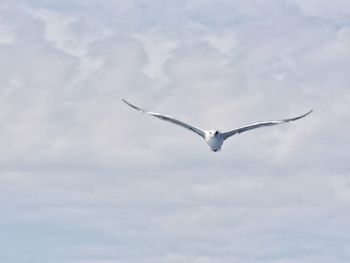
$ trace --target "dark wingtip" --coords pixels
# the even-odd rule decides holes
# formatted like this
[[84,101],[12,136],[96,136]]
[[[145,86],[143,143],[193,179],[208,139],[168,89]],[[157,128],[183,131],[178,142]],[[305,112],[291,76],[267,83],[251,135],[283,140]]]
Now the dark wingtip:
[[129,106],[130,106],[134,108],[135,108],[135,106],[128,102],[126,99],[122,98],[121,101],[123,102]]
[[311,110],[304,114],[300,116],[293,119],[292,118],[293,121],[296,120],[300,119],[305,117],[313,112],[313,109],[311,109]]
[[313,112],[313,109],[311,109],[311,110],[304,114],[294,118],[288,119],[285,121],[295,121],[305,117]]
[[123,98],[121,98],[121,101],[128,105],[129,106],[136,109],[138,108],[136,107]]
[[123,98],[121,100],[126,104],[132,108],[139,111],[146,113],[147,111],[144,109],[138,107],[132,104]]
[[313,111],[313,109],[309,110],[304,116],[306,116],[312,113]]

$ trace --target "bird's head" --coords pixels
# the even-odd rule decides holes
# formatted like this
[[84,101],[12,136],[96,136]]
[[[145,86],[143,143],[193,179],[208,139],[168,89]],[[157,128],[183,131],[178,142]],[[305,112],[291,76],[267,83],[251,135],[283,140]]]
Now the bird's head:
[[217,137],[219,135],[219,131],[217,130],[210,130],[209,133],[210,136],[213,137]]

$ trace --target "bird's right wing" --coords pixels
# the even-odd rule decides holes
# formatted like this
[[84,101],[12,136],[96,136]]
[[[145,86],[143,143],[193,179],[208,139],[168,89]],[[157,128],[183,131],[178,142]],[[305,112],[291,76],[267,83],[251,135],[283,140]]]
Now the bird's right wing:
[[173,117],[154,112],[149,111],[138,107],[130,103],[124,99],[122,99],[123,102],[134,109],[158,118],[162,120],[167,121],[171,123],[176,124],[185,128],[193,132],[194,132],[203,138],[205,138],[205,131],[201,129],[188,124],[176,119]]
[[223,132],[223,134],[224,140],[225,140],[230,137],[237,134],[250,130],[262,127],[266,127],[284,123],[294,121],[302,118],[310,114],[313,110],[310,110],[310,111],[300,116],[293,118],[286,119],[282,120],[268,121],[259,122],[244,126],[225,132]]

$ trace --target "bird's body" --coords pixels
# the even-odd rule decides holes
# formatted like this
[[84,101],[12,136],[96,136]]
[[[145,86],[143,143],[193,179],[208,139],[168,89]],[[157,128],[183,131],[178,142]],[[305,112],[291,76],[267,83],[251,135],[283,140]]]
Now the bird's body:
[[302,118],[310,114],[312,110],[298,117],[280,120],[259,122],[247,125],[237,128],[228,131],[222,132],[218,130],[204,130],[194,126],[190,125],[170,116],[145,110],[134,105],[130,103],[124,99],[121,100],[132,108],[160,119],[166,121],[176,124],[190,130],[198,135],[204,139],[212,151],[216,152],[220,150],[225,140],[234,135],[236,135],[246,131],[262,127],[266,127],[284,123],[294,121]]
[[224,141],[223,135],[220,131],[214,130],[209,130],[211,131],[206,131],[205,136],[205,140],[209,146],[212,151],[216,152],[220,150],[222,145]]

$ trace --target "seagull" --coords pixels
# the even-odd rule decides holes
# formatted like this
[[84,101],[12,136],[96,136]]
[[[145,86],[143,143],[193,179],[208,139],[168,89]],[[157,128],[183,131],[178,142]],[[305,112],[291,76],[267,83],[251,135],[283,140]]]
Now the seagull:
[[314,110],[311,110],[304,114],[296,117],[280,120],[266,121],[258,122],[236,128],[227,131],[211,130],[205,130],[186,123],[179,120],[171,116],[158,113],[146,110],[147,109],[140,108],[130,103],[123,98],[122,101],[129,106],[134,109],[143,113],[148,114],[155,117],[168,122],[178,125],[187,129],[195,133],[200,136],[205,140],[209,147],[211,151],[215,152],[220,151],[224,141],[234,135],[237,135],[243,132],[262,127],[266,127],[284,123],[295,121],[299,119],[303,118],[310,114]]

